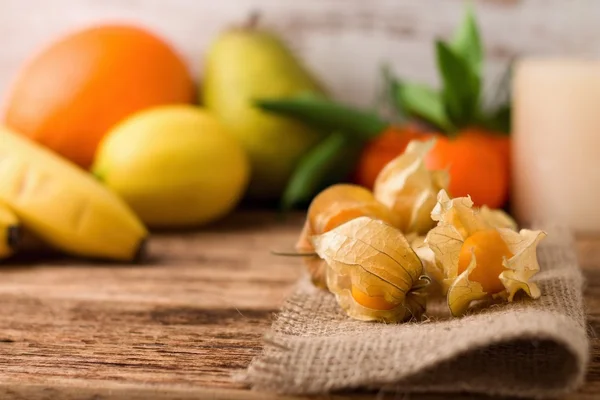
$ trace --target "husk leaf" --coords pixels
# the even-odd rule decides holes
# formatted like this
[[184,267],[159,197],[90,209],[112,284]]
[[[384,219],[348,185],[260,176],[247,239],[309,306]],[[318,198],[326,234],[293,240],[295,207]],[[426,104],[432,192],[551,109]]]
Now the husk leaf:
[[518,233],[508,229],[497,229],[501,236],[514,256],[507,260],[502,264],[508,269],[501,273],[499,277],[505,288],[505,295],[510,302],[518,291],[523,290],[530,297],[535,299],[540,297],[541,293],[538,286],[529,280],[541,269],[537,260],[536,250],[538,243],[547,236],[545,232],[523,229]]
[[[516,231],[516,223],[502,211],[483,208],[475,209],[469,197],[450,199],[445,191],[440,191],[437,204],[432,212],[432,217],[439,224],[429,232],[425,240],[426,245],[434,255],[434,263],[424,262],[425,268],[429,276],[441,284],[442,290],[447,296],[448,305],[453,315],[462,315],[473,301],[485,298],[502,298],[508,301],[513,301],[515,294],[521,290],[534,299],[541,295],[538,286],[530,280],[540,269],[536,256],[536,245],[546,236],[545,232],[526,230]],[[506,269],[498,277],[505,289],[498,293],[485,293],[480,283],[469,280],[469,274],[477,266],[474,253],[467,269],[458,274],[459,258],[465,240],[478,231],[494,229],[498,232],[513,256],[504,259],[502,264]],[[424,259],[428,254],[421,250],[417,253]]]
[[483,291],[482,284],[468,279],[470,274],[476,266],[476,258],[473,253],[471,260],[467,269],[457,276],[449,287],[447,295],[447,301],[450,311],[453,316],[462,316],[467,310],[472,301],[479,300],[487,297],[487,293]]
[[376,199],[385,205],[396,214],[399,222],[397,226],[405,233],[415,232],[423,235],[436,224],[431,219],[431,211],[436,203],[436,196],[440,189],[448,188],[449,181],[449,175],[447,171],[429,171],[426,167],[424,161],[425,156],[435,144],[435,138],[425,142],[414,140],[409,143],[405,152],[387,164],[377,177],[374,187],[374,194]]
[[[339,304],[351,317],[362,320],[377,320],[389,322],[396,322],[420,316],[424,309],[425,297],[416,290],[412,291],[413,286],[424,286],[421,277],[423,268],[420,259],[411,248],[409,243],[399,230],[384,222],[367,217],[359,217],[341,225],[334,229],[321,235],[313,236],[311,240],[317,254],[327,262],[327,285],[330,291],[335,294]],[[365,307],[355,301],[351,294],[353,287],[371,296],[382,296],[386,302],[396,305],[391,310],[377,310]]]

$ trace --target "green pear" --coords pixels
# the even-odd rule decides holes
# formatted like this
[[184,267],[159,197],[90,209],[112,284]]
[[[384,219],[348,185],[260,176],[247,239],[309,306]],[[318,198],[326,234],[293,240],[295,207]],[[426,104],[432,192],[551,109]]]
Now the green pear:
[[294,168],[303,154],[318,141],[318,135],[316,131],[296,121],[264,112],[255,107],[254,100],[265,98],[282,98],[304,93],[322,94],[323,90],[319,84],[279,38],[275,34],[250,27],[229,30],[221,34],[212,45],[206,59],[202,101],[240,141],[248,153],[252,170],[252,175],[247,197],[256,200],[272,200],[280,196]]

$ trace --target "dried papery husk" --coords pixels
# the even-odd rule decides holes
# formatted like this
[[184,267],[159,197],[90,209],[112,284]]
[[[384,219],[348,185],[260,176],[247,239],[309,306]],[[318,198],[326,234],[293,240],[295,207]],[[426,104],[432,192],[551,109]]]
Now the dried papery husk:
[[[436,268],[429,268],[431,277],[440,283],[443,292],[447,294],[448,307],[454,316],[462,315],[473,301],[489,298],[501,298],[512,302],[516,292],[522,291],[532,298],[540,297],[539,287],[529,280],[540,270],[536,255],[536,246],[546,236],[544,232],[538,231],[522,230],[516,233],[514,221],[503,213],[497,210],[474,209],[469,198],[450,199],[445,192],[439,192],[437,204],[431,216],[439,224],[428,233],[425,242],[435,256]],[[488,293],[482,284],[473,278],[472,274],[476,267],[480,273],[488,268],[483,264],[490,255],[496,254],[496,250],[489,250],[479,262],[473,251],[468,267],[459,274],[459,264],[461,253],[465,242],[473,243],[484,236],[495,240],[482,243],[481,249],[497,249],[499,245],[506,250],[502,258],[492,256],[493,263],[488,265],[502,265],[502,272],[497,276],[488,275],[485,279],[488,289],[499,285],[504,290],[494,289]]]
[[311,203],[307,213],[307,219],[309,223],[309,233],[312,235],[324,233],[336,227],[357,217],[366,216],[384,221],[393,225],[397,224],[395,217],[385,205],[376,200],[372,192],[362,186],[350,184],[337,184],[329,187],[316,196]]
[[486,206],[482,206],[479,210],[480,215],[487,224],[493,227],[500,228],[505,228],[510,229],[514,231],[518,231],[518,226],[515,220],[511,217],[505,212],[501,210],[495,209],[491,209]]
[[506,290],[500,294],[507,296],[508,301],[512,301],[515,295],[518,291],[522,290],[531,298],[539,298],[541,294],[539,287],[534,283],[529,281],[540,269],[537,257],[536,249],[539,242],[547,236],[546,232],[523,229],[518,233],[508,229],[499,229],[498,231],[514,256],[506,260],[503,265],[508,269],[500,274],[500,278]]
[[[480,209],[474,208],[470,197],[464,197],[451,199],[445,191],[441,190],[438,194],[438,201],[431,214],[431,218],[439,224],[427,234],[425,241],[427,246],[431,250],[435,257],[437,267],[431,277],[440,283],[445,294],[458,275],[458,260],[460,252],[466,238],[479,231],[487,230],[495,228],[505,228],[516,229],[516,222],[501,210],[492,210],[486,207]],[[442,271],[442,277],[441,281],[438,271]]]
[[449,287],[447,294],[447,301],[450,311],[453,316],[461,316],[467,311],[471,303],[474,301],[485,299],[488,295],[483,289],[482,285],[478,282],[469,280],[469,276],[476,266],[476,258],[473,253],[470,263],[466,270],[456,277]]
[[300,253],[314,253],[314,255],[309,255],[302,257],[303,262],[310,277],[313,284],[322,289],[327,289],[326,280],[326,262],[317,255],[311,242],[310,241],[310,226],[307,218],[304,225],[299,238],[294,248]]
[[460,252],[464,242],[464,239],[460,232],[453,225],[440,225],[429,232],[426,238],[426,244],[434,255],[436,268],[430,268],[431,273],[430,277],[441,285],[443,295],[446,294],[449,288],[458,276],[458,265]]
[[494,228],[508,228],[514,230],[518,229],[517,223],[508,214],[501,210],[497,209],[491,209],[485,205],[480,208],[474,207],[472,200],[468,197],[463,197],[451,199],[445,190],[441,190],[437,196],[437,203],[433,209],[431,215],[432,220],[442,224],[449,224],[453,226],[464,236],[468,235],[479,230]]
[[412,248],[420,259],[423,266],[423,274],[430,278],[430,282],[426,290],[428,296],[441,296],[443,293],[440,283],[443,279],[443,272],[436,263],[435,255],[431,249],[426,245],[425,241],[426,237],[413,233],[405,235]]
[[394,212],[400,222],[398,226],[402,232],[424,234],[436,224],[431,218],[431,212],[437,202],[436,196],[440,190],[449,187],[449,175],[447,171],[430,171],[426,167],[423,159],[435,144],[435,138],[425,142],[415,140],[410,142],[405,152],[387,164],[377,177],[374,187],[375,198]]
[[426,246],[422,246],[413,249],[422,262],[423,266],[424,275],[430,278],[430,283],[427,288],[427,293],[431,296],[437,296],[435,297],[443,296],[445,292],[441,283],[444,279],[444,271],[440,268],[436,262],[434,253]]
[[[326,189],[314,198],[309,208],[304,226],[296,246],[296,250],[304,252],[315,251],[309,237],[325,233],[336,227],[357,217],[366,216],[392,224],[396,223],[393,213],[386,207],[375,199],[371,191],[361,186],[349,184],[337,184]],[[319,256],[304,257],[304,262],[314,284],[319,287],[326,288],[325,275],[326,264]]]
[[306,219],[304,224],[297,242],[296,243],[295,248],[300,252],[308,252],[315,251],[310,240],[311,233],[309,223]]
[[473,207],[473,203],[470,197],[463,197],[451,199],[445,190],[440,190],[437,196],[437,203],[431,213],[431,218],[437,222],[438,227],[442,225],[451,225],[463,238],[479,230],[489,229],[491,227],[488,222],[478,216],[476,211]]
[[314,256],[309,256],[303,257],[303,262],[310,277],[313,284],[317,287],[323,289],[327,289],[326,278],[326,273],[327,263],[322,259],[316,255]]
[[[419,317],[425,310],[425,298],[424,289],[427,283],[422,276],[423,267],[420,260],[406,239],[398,229],[382,221],[366,217],[359,217],[323,234],[311,237],[317,254],[327,262],[327,287],[336,297],[338,302],[350,317],[361,320],[374,321],[396,322]],[[370,304],[377,304],[376,308],[366,306]]]

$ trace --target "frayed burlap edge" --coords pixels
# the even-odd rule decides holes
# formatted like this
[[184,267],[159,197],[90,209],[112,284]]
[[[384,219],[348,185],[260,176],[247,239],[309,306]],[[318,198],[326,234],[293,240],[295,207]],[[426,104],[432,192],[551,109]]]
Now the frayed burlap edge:
[[266,336],[262,354],[254,359],[241,379],[257,390],[291,394],[313,394],[361,388],[399,392],[466,392],[539,398],[556,397],[573,391],[583,383],[589,356],[589,344],[586,333],[582,294],[583,278],[578,266],[572,237],[566,230],[554,228],[540,247],[538,253],[542,270],[535,279],[542,290],[542,297],[535,301],[523,298],[513,303],[495,305],[457,319],[432,319],[424,321],[390,325],[355,321],[347,318],[329,293],[313,287],[307,279],[302,279],[286,302]]

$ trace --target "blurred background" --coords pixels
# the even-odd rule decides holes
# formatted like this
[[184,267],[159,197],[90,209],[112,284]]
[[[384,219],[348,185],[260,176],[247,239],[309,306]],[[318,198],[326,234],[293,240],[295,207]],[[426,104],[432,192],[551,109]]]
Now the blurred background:
[[[366,2],[361,0],[223,0],[219,1],[201,0],[79,0],[3,0],[0,4],[0,35],[3,39],[0,54],[0,93],[4,91],[23,61],[47,42],[72,29],[85,27],[91,23],[113,21],[141,23],[172,43],[185,57],[195,77],[202,70],[204,54],[211,41],[224,29],[247,19],[250,11],[261,11],[261,24],[278,32],[326,84],[336,97],[357,105],[369,105],[373,103],[380,64],[387,60],[399,75],[430,82],[437,82],[432,41],[436,37],[449,37],[460,21],[463,13],[463,0],[375,0]],[[502,72],[507,61],[516,56],[536,54],[600,56],[600,2],[593,0],[480,0],[474,2],[486,52],[486,72],[492,79]]]

